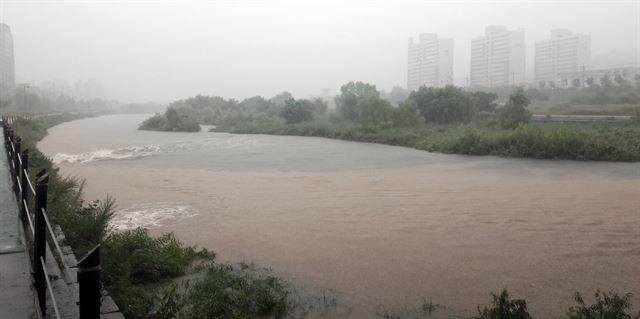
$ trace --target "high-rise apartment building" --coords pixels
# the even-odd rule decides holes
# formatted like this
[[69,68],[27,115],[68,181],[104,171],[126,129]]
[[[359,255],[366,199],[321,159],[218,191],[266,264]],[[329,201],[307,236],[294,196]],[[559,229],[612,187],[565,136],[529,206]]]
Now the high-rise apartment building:
[[[534,84],[538,86],[544,86],[550,83],[557,85],[564,86],[568,80],[562,78],[561,74],[574,73],[586,70],[589,66],[591,57],[591,39],[589,35],[580,34],[576,34],[568,30],[558,29],[551,32],[551,39],[538,42],[535,45],[535,57]],[[580,84],[583,85],[583,79],[579,78]]]
[[453,83],[453,39],[440,38],[435,34],[424,33],[419,35],[418,41],[416,43],[412,37],[409,41],[408,54],[408,77],[407,88],[411,91],[423,86],[432,87],[441,87]]
[[13,46],[13,38],[11,32],[10,27],[4,23],[0,23],[0,98],[12,97],[15,85],[14,61]]
[[525,80],[525,51],[524,32],[520,30],[508,30],[503,26],[488,26],[485,30],[485,36],[473,39],[471,43],[471,62],[469,83],[471,86],[492,87],[514,85],[522,84]]

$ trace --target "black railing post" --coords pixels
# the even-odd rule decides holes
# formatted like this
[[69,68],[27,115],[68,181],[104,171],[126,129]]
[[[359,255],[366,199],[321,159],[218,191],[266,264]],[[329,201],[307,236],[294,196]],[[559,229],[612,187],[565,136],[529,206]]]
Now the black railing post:
[[84,258],[78,262],[77,278],[79,286],[79,319],[89,319],[100,318],[100,306],[101,302],[100,281],[100,245],[96,245]]
[[20,198],[20,188],[18,183],[18,179],[20,175],[21,168],[19,156],[21,151],[21,139],[18,135],[18,137],[16,137],[15,147],[15,151],[13,159],[14,163],[14,173],[12,177],[16,196],[18,198]]
[[27,205],[28,201],[29,189],[28,183],[29,175],[28,177],[29,163],[29,150],[25,149],[22,154],[22,165],[21,170],[18,176],[21,176],[21,181],[22,191],[20,200],[21,200],[19,207],[21,207],[21,217],[24,223],[26,223]]
[[34,254],[35,286],[42,315],[46,317],[46,280],[43,266],[40,260],[46,261],[46,224],[42,210],[46,210],[47,202],[48,180],[48,174],[45,170],[41,170],[36,177],[35,214]]
[[[8,150],[8,160],[11,161],[13,155],[12,152],[13,136],[13,132],[11,128],[12,127],[9,127],[8,132],[8,141],[9,143],[7,144]],[[10,164],[9,167],[10,171],[12,171],[12,168]]]

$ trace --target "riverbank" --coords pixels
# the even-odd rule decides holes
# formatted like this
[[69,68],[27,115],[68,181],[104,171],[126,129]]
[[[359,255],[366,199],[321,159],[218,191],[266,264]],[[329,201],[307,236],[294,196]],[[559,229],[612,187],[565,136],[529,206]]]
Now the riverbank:
[[261,134],[311,136],[362,142],[368,142],[407,147],[434,152],[450,154],[479,155],[491,155],[507,157],[593,161],[612,161],[631,162],[640,161],[640,126],[603,125],[543,124],[522,124],[514,130],[501,129],[486,125],[447,125],[382,129],[378,130],[367,130],[356,124],[306,123],[289,125],[273,122],[261,124],[239,124],[234,126],[217,128],[212,130],[240,134]]
[[65,231],[65,240],[73,249],[77,256],[81,256],[95,245],[102,245],[102,282],[127,318],[191,318],[230,317],[239,318],[270,317],[278,318],[289,314],[294,308],[288,284],[265,269],[243,264],[218,263],[215,259],[215,254],[204,249],[185,245],[170,232],[153,238],[146,229],[141,228],[113,233],[110,222],[115,212],[115,200],[107,195],[105,199],[88,202],[83,201],[84,180],[73,177],[63,176],[49,158],[37,150],[36,143],[46,136],[49,128],[64,122],[83,117],[75,115],[61,114],[29,119],[18,119],[12,124],[17,136],[21,136],[24,146],[30,150],[30,174],[46,169],[49,174],[49,189],[48,206],[51,220]]

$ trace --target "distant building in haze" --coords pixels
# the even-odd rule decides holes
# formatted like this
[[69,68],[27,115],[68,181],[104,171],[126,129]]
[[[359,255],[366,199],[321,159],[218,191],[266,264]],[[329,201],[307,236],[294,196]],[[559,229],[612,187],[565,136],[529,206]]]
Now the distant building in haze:
[[[538,42],[535,45],[535,57],[534,84],[538,87],[547,85],[566,86],[569,79],[562,77],[566,74],[573,74],[585,71],[590,67],[591,53],[591,37],[588,35],[574,33],[569,30],[559,29],[551,31],[551,39]],[[573,82],[584,87],[584,81],[583,77],[578,77],[578,82]]]
[[485,36],[472,39],[471,45],[470,86],[493,87],[513,85],[518,85],[524,83],[525,79],[525,51],[524,32],[520,30],[508,30],[503,26],[489,26],[485,28]]
[[15,88],[15,70],[14,61],[13,38],[10,27],[4,23],[0,23],[0,98],[7,98],[12,96]]
[[413,38],[409,39],[408,52],[408,78],[407,87],[410,92],[422,86],[435,87],[441,87],[453,83],[453,39],[442,38],[438,38],[436,34],[424,33],[419,35],[418,42],[414,42]]

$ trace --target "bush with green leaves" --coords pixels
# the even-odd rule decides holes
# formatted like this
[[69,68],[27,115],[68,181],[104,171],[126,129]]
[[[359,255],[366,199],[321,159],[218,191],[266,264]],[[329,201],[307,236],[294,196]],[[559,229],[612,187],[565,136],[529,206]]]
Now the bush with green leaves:
[[530,102],[522,89],[518,89],[515,93],[510,96],[508,103],[497,111],[498,119],[501,126],[506,129],[514,129],[522,124],[530,123],[532,119],[532,114],[527,108]]
[[130,318],[145,318],[154,308],[158,304],[159,292],[150,285],[171,281],[172,279],[186,274],[193,262],[197,260],[210,261],[215,258],[215,254],[209,252],[205,249],[198,250],[193,247],[184,246],[171,232],[156,238],[152,237],[146,229],[139,228],[134,230],[112,233],[104,239],[102,246],[102,266],[104,270],[102,280],[105,285],[122,311]]
[[455,123],[468,123],[476,117],[477,111],[472,99],[468,93],[457,87],[450,85],[443,88],[427,87],[421,87],[417,90],[412,92],[409,98],[415,102],[421,114],[427,122],[432,123],[444,124]]
[[296,100],[292,98],[287,100],[281,110],[280,116],[284,118],[287,124],[293,124],[307,121],[311,121],[313,118],[313,112],[314,110],[313,105],[310,101],[306,100]]
[[634,314],[632,313],[631,294],[629,293],[621,296],[614,292],[602,292],[598,290],[595,294],[595,304],[587,305],[580,293],[576,293],[575,300],[578,305],[570,308],[566,315],[566,319],[640,319],[640,312]]
[[415,102],[412,100],[406,100],[397,107],[392,109],[392,113],[391,115],[394,128],[395,127],[417,127],[425,124],[425,120],[420,113]]
[[142,130],[176,131],[185,132],[196,132],[200,131],[200,127],[196,118],[195,112],[193,112],[188,108],[177,109],[170,106],[164,114],[157,114],[150,118],[143,121],[139,128]]
[[526,301],[522,299],[509,299],[509,294],[504,288],[500,294],[501,295],[492,294],[493,301],[490,307],[485,307],[481,310],[478,306],[478,314],[468,319],[532,319],[528,311]]
[[185,294],[184,299],[185,306],[180,317],[187,318],[281,318],[288,314],[293,306],[289,300],[289,292],[285,282],[269,273],[244,264],[237,266],[217,264],[208,269],[204,278],[193,282]]

